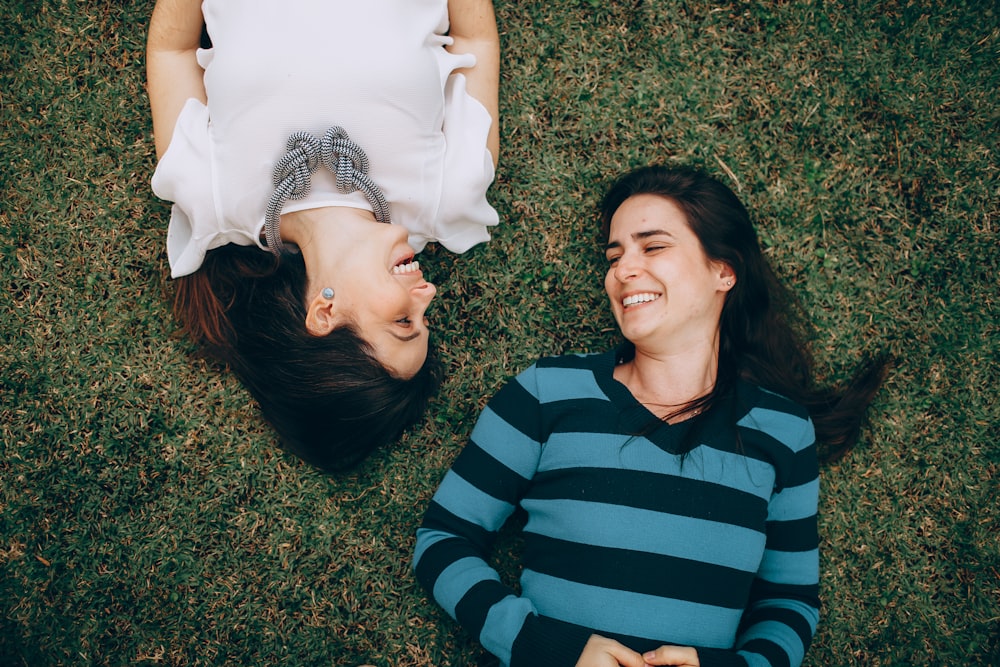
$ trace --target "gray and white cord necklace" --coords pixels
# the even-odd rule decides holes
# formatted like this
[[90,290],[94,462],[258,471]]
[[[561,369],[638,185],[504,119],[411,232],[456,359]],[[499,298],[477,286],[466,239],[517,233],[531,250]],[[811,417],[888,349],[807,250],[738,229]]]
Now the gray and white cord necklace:
[[307,196],[311,189],[311,176],[322,164],[335,174],[337,189],[346,194],[359,190],[363,193],[371,205],[376,220],[383,223],[391,223],[389,205],[382,192],[368,175],[369,165],[367,156],[363,149],[351,140],[343,128],[335,126],[327,130],[321,140],[308,132],[301,131],[291,134],[286,143],[286,152],[275,165],[272,176],[275,189],[268,201],[265,216],[265,237],[268,249],[273,255],[279,255],[284,246],[280,237],[280,214],[285,203],[290,199],[301,199]]

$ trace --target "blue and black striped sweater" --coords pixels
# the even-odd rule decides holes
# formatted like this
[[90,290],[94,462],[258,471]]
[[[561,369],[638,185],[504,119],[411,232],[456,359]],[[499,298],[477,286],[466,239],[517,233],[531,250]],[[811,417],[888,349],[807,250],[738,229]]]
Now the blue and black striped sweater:
[[[701,665],[800,665],[819,619],[817,526],[818,472],[813,427],[803,407],[744,382],[701,417],[672,425],[660,423],[612,375],[618,352],[597,355],[574,355],[542,359],[503,388],[482,412],[471,439],[437,490],[418,532],[414,564],[417,578],[441,606],[506,665],[574,665],[591,633],[612,637],[640,653],[667,643],[697,647]],[[520,594],[504,584],[487,562],[495,534],[519,504],[526,513]]]

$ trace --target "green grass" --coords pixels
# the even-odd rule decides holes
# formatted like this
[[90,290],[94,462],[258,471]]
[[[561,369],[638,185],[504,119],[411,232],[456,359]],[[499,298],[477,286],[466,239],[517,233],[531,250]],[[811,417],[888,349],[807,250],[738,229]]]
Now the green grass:
[[[327,477],[277,451],[251,400],[229,373],[196,361],[168,315],[164,242],[168,207],[148,191],[154,162],[143,70],[145,29],[151,2],[7,0],[0,11],[0,276],[0,448],[0,665],[489,665],[491,660],[418,589],[408,565],[422,510],[490,394],[541,354],[605,348],[617,339],[601,290],[600,255],[594,243],[594,206],[610,178],[651,160],[697,164],[728,180],[754,212],[774,265],[799,295],[815,327],[815,349],[824,378],[840,379],[863,353],[887,349],[898,358],[855,453],[822,471],[823,615],[808,665],[990,665],[1000,663],[1000,549],[998,537],[998,249],[1000,21],[992,2],[682,2],[673,0],[496,2],[504,55],[501,89],[503,156],[492,199],[504,220],[492,242],[459,258],[432,248],[421,261],[441,291],[431,313],[448,380],[422,425],[348,475]],[[517,539],[506,533],[499,552],[517,551]]]

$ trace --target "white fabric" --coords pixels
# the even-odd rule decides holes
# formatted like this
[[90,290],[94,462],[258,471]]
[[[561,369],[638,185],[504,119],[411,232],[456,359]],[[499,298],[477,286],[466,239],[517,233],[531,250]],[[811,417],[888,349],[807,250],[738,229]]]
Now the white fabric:
[[[490,238],[488,230],[499,218],[484,196],[494,177],[493,161],[485,145],[492,119],[486,109],[466,92],[464,77],[453,70],[474,65],[474,55],[452,55],[442,47],[450,43],[446,0],[289,0],[285,3],[263,0],[205,0],[203,11],[214,48],[197,53],[204,70],[208,105],[189,99],[178,119],[169,148],[160,160],[151,182],[156,196],[174,202],[166,244],[173,278],[197,271],[207,250],[230,243],[261,246],[266,204],[273,189],[272,170],[291,132],[303,130],[320,137],[330,127],[339,124],[368,155],[371,176],[391,205],[392,222],[407,227],[411,244],[418,252],[432,240],[459,254]],[[323,167],[312,176],[312,190],[308,198],[286,202],[283,213],[328,205],[372,209],[360,191],[346,195],[336,190],[333,175]]]

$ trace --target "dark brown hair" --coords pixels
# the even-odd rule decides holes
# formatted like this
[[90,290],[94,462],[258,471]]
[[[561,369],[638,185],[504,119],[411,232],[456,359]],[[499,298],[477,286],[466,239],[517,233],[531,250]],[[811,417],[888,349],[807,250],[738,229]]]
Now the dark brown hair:
[[393,440],[418,419],[438,384],[437,366],[432,353],[416,376],[405,380],[393,376],[375,357],[371,348],[351,325],[340,327],[324,337],[310,334],[305,325],[306,270],[300,254],[284,253],[277,258],[254,247],[228,245],[210,251],[198,272],[175,280],[174,312],[186,332],[211,357],[229,365],[260,405],[264,418],[276,429],[284,449],[325,470],[340,470],[358,463],[374,449]]
[[681,208],[709,259],[727,263],[737,275],[734,287],[728,292],[721,316],[719,365],[715,389],[690,406],[706,411],[741,378],[794,400],[810,412],[825,459],[839,458],[857,442],[865,411],[885,377],[890,359],[882,354],[864,360],[845,384],[833,387],[816,386],[813,380],[813,360],[799,330],[803,328],[799,305],[777,278],[763,253],[747,210],[728,186],[700,170],[650,165],[633,171],[620,178],[610,189],[601,205],[601,241],[607,242],[612,216],[626,199],[643,193],[666,197]]

